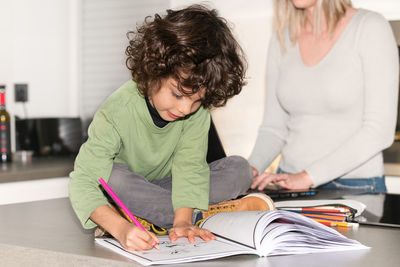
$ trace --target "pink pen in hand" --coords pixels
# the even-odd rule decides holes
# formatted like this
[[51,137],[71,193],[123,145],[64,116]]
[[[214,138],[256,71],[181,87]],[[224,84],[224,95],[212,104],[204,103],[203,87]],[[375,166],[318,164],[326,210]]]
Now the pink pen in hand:
[[[107,192],[119,206],[123,211],[135,225],[145,231],[147,231],[138,221],[135,217],[123,203],[110,187],[108,185],[104,180],[105,179],[101,178],[99,180],[100,183],[104,188]],[[158,243],[156,241],[153,246],[158,249],[159,249]]]

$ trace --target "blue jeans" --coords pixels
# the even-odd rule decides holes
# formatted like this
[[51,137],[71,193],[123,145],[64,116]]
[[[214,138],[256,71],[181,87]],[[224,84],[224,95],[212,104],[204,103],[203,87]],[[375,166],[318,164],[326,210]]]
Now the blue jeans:
[[349,178],[351,179],[338,178],[332,181],[318,187],[318,188],[331,189],[345,190],[350,189],[360,191],[360,193],[369,193],[371,194],[386,193],[387,191],[385,183],[385,176],[380,177],[362,178]]
[[[355,190],[359,193],[371,194],[386,193],[387,191],[385,183],[385,175],[380,177],[362,178],[338,178],[331,181],[318,187],[318,188],[325,189],[350,190]],[[277,173],[289,173],[279,168],[278,169]]]

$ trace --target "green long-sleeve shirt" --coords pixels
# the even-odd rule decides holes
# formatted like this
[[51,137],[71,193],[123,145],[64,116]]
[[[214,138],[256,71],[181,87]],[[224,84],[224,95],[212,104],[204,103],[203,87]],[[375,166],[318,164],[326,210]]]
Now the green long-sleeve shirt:
[[210,122],[209,110],[200,107],[195,113],[185,119],[173,121],[162,128],[157,127],[153,122],[144,98],[138,90],[134,81],[129,81],[111,95],[96,113],[88,131],[89,138],[82,146],[75,161],[74,170],[70,175],[69,192],[71,204],[82,224],[86,228],[93,228],[96,224],[88,218],[95,209],[108,203],[100,189],[98,181],[100,177],[108,181],[114,162],[126,164],[135,173],[140,174],[150,181],[172,176],[172,202],[174,210],[184,207],[207,209],[209,193],[209,170],[206,160],[208,133]]

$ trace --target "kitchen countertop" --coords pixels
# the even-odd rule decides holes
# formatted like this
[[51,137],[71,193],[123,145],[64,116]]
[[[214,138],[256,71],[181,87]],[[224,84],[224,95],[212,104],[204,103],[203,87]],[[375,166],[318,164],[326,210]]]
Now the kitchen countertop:
[[0,173],[0,183],[15,182],[32,180],[39,179],[53,178],[58,177],[67,177],[73,169],[74,157],[42,157],[38,158],[33,158],[31,163],[13,162],[0,165],[1,170]]

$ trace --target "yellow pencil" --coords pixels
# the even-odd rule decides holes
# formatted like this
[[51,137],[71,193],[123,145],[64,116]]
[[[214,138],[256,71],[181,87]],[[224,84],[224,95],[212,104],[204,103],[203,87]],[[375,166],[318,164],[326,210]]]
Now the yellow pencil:
[[348,227],[349,228],[358,228],[359,224],[357,223],[344,222],[334,221],[320,219],[310,218],[312,219],[323,224],[330,226]]

